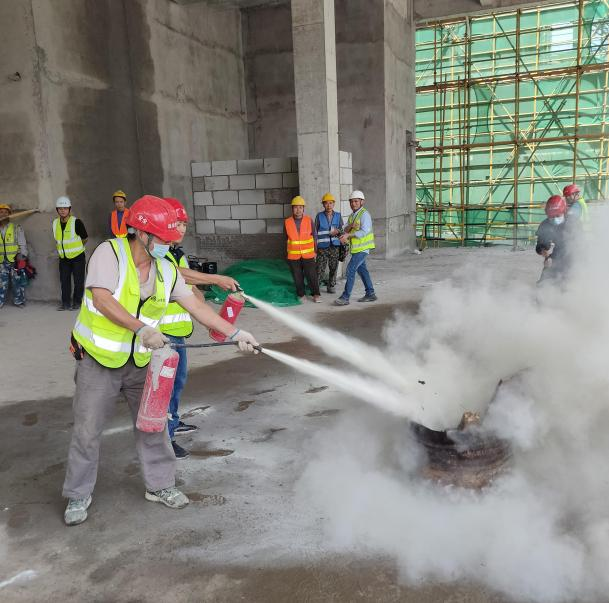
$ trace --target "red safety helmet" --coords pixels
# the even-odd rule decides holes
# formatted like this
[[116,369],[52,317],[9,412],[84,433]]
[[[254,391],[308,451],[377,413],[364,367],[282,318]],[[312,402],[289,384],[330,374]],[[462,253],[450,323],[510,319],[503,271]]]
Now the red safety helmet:
[[178,218],[174,209],[169,203],[158,197],[150,195],[145,195],[136,201],[129,210],[129,214],[126,220],[127,225],[155,236],[164,241],[169,242],[178,241],[182,236],[177,229]]
[[567,207],[565,199],[561,196],[557,195],[552,195],[548,200],[545,207],[545,212],[548,218],[552,218],[561,216],[566,213]]
[[565,186],[563,190],[563,194],[565,197],[568,196],[573,195],[577,193],[581,193],[581,191],[577,185],[575,184],[572,184]]
[[178,199],[174,198],[165,198],[164,200],[171,205],[176,212],[179,221],[184,222],[188,222],[189,218],[184,206]]

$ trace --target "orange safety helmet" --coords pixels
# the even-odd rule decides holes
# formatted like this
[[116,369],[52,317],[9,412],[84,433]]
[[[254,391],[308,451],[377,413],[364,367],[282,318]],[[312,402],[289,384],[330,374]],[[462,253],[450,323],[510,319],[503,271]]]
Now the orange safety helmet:
[[186,211],[184,206],[178,199],[174,198],[164,198],[165,201],[171,205],[176,212],[179,221],[188,223],[189,217]]
[[163,241],[170,242],[178,241],[182,236],[177,229],[178,218],[175,209],[166,201],[158,197],[150,195],[145,195],[136,201],[130,209],[129,215],[126,220],[127,225],[133,228],[150,234],[156,236]]
[[548,200],[545,207],[545,212],[548,218],[552,218],[562,216],[566,213],[567,207],[565,199],[561,196],[557,195],[552,195]]

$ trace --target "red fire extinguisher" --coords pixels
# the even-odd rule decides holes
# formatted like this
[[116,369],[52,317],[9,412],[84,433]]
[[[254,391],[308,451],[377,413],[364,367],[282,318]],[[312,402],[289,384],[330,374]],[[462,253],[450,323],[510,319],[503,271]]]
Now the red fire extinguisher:
[[172,393],[179,359],[178,352],[166,346],[158,350],[154,350],[149,364],[136,422],[137,429],[144,432],[161,432],[165,429],[168,408]]
[[[220,316],[232,324],[234,324],[238,316],[245,304],[245,299],[243,295],[240,291],[229,293],[219,313]],[[210,337],[219,342],[224,342],[227,336],[216,331],[210,330]]]

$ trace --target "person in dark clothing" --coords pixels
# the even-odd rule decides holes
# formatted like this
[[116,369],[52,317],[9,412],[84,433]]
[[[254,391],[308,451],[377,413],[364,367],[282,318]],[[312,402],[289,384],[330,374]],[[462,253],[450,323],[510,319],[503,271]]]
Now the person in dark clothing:
[[[59,216],[53,222],[52,227],[59,259],[59,269],[61,289],[61,303],[57,310],[79,310],[84,292],[84,286],[86,266],[85,247],[88,236],[87,232],[82,221],[71,215],[71,200],[63,195],[56,200],[56,210]],[[74,282],[73,298],[72,296],[72,278]]]
[[567,236],[568,232],[565,217],[567,206],[565,199],[557,194],[549,198],[546,204],[545,211],[547,218],[540,225],[537,231],[536,253],[544,257],[544,266],[538,283],[551,279],[563,280],[569,264],[567,249]]

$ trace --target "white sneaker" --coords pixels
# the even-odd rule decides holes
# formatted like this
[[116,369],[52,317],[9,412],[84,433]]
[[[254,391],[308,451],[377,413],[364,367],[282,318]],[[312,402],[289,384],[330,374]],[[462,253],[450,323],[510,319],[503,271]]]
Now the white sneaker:
[[64,520],[67,526],[77,525],[82,523],[88,518],[87,510],[91,504],[92,500],[92,496],[90,494],[87,498],[70,499],[64,513]]
[[170,508],[179,509],[188,505],[190,501],[181,491],[174,487],[159,490],[154,492],[148,491],[145,492],[145,496],[146,500],[154,502],[159,502]]

